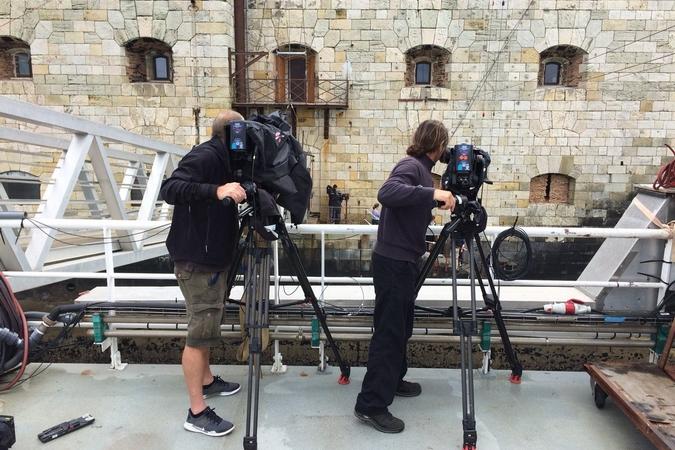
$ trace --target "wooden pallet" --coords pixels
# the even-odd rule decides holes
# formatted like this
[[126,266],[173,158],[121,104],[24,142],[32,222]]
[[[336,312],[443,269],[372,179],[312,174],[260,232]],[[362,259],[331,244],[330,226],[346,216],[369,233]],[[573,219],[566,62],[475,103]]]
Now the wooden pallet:
[[591,376],[596,406],[603,408],[605,400],[608,395],[623,411],[639,430],[659,449],[675,449],[675,382],[657,365],[646,363],[609,362],[605,363],[589,363],[584,366]]

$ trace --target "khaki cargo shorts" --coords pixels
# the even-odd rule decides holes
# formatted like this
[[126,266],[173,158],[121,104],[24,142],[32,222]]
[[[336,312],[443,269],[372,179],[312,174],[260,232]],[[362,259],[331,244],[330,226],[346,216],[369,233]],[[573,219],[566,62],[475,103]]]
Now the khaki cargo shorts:
[[223,319],[224,303],[227,286],[227,271],[217,272],[203,272],[181,269],[175,269],[175,274],[180,288],[185,300],[188,324],[188,331],[186,345],[192,347],[210,347],[219,345],[221,340],[220,327]]

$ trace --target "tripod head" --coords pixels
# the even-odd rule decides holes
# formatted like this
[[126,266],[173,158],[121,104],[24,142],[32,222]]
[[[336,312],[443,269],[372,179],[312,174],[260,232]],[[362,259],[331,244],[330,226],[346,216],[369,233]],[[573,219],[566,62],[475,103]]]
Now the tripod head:
[[456,230],[456,232],[466,237],[477,234],[485,230],[487,223],[487,212],[478,199],[470,200],[465,195],[457,195],[455,207],[451,217],[455,220],[460,220],[460,223]]

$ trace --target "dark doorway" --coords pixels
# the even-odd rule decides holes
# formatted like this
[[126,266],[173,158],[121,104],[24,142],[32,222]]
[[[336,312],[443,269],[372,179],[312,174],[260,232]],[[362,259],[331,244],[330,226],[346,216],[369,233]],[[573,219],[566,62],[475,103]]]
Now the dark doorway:
[[306,65],[305,59],[296,58],[298,59],[291,59],[288,61],[289,91],[289,99],[293,102],[307,102],[307,88]]

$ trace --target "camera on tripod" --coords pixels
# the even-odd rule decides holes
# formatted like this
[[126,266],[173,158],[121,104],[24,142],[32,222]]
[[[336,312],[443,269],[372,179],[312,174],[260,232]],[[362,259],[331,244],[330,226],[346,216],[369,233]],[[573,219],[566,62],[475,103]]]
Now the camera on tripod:
[[231,171],[235,181],[239,182],[246,192],[249,205],[254,197],[258,188],[263,189],[273,196],[275,202],[289,211],[293,223],[298,224],[303,222],[307,210],[312,189],[312,180],[306,165],[306,156],[300,144],[291,134],[291,127],[283,118],[279,112],[268,115],[257,115],[246,121],[233,121],[225,126],[225,134]]
[[443,190],[450,191],[457,195],[465,196],[470,201],[475,201],[479,190],[483,183],[492,184],[487,178],[487,170],[490,164],[491,160],[489,153],[470,144],[462,143],[452,147],[448,147],[441,156],[440,161],[447,164],[447,168],[441,179],[441,186]]
[[448,165],[441,179],[441,188],[455,194],[457,200],[453,214],[462,218],[462,222],[457,231],[463,234],[482,232],[487,226],[487,214],[477,197],[483,183],[492,184],[487,178],[487,170],[491,161],[489,153],[470,144],[462,143],[446,149],[441,156],[440,161]]

